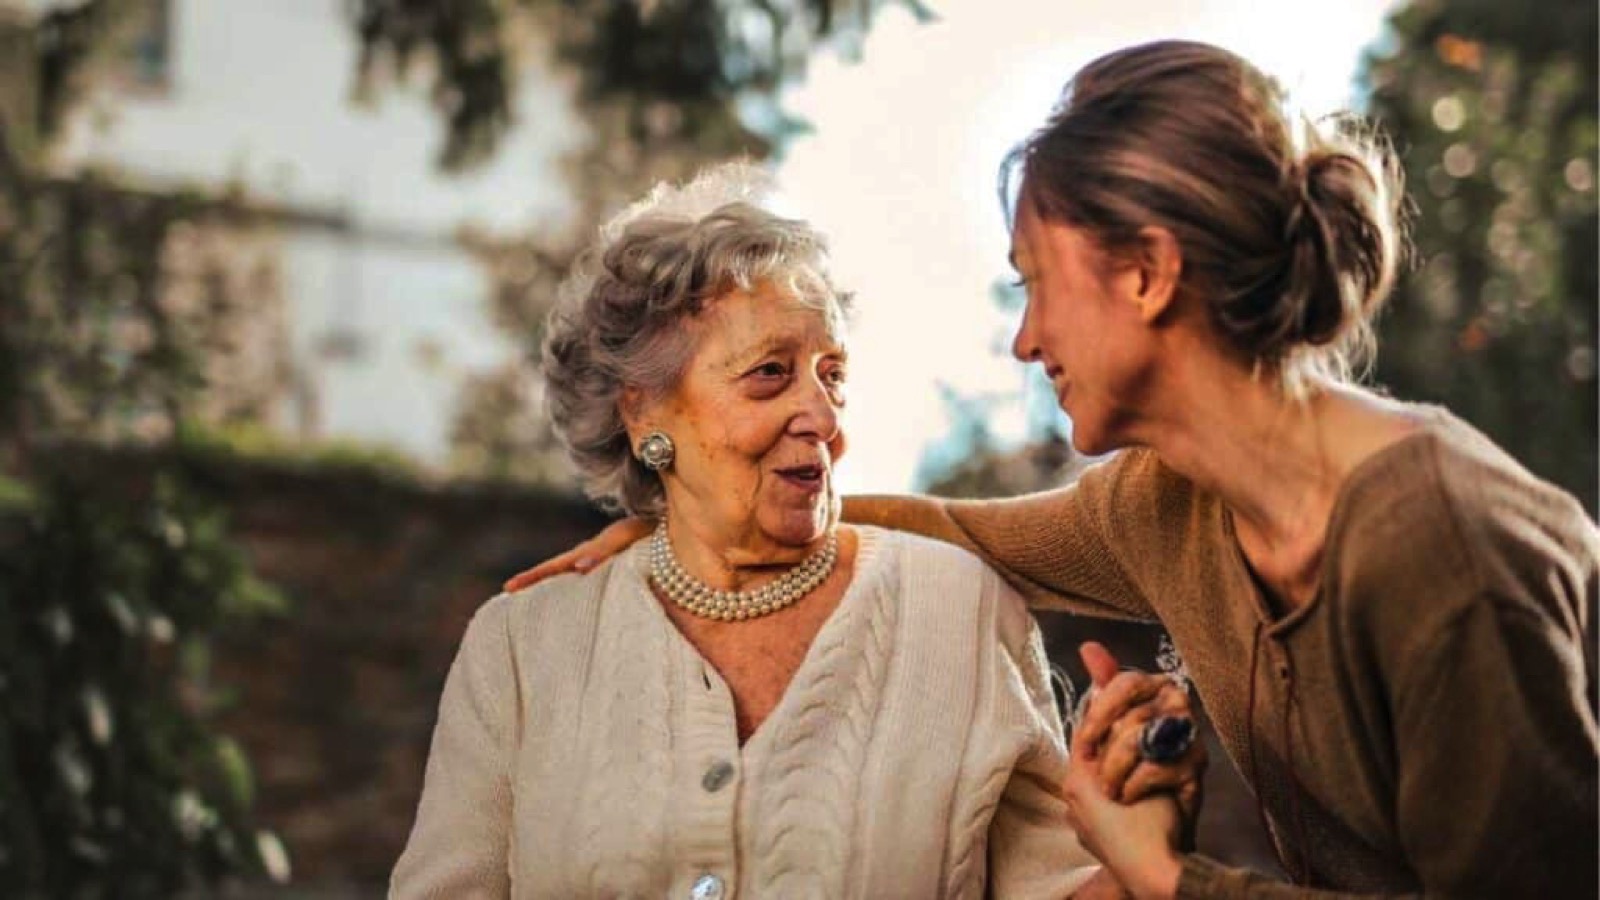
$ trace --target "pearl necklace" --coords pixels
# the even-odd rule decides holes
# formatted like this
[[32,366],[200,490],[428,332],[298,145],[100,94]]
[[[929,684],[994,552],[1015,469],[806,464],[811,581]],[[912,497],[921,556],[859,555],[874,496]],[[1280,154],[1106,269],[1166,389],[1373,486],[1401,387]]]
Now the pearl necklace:
[[664,520],[655,531],[650,548],[650,581],[678,606],[698,616],[725,621],[740,621],[760,617],[789,606],[815,589],[832,574],[837,558],[838,548],[837,533],[830,532],[823,547],[774,581],[751,591],[722,591],[710,587],[685,571],[678,562],[667,535],[666,524]]

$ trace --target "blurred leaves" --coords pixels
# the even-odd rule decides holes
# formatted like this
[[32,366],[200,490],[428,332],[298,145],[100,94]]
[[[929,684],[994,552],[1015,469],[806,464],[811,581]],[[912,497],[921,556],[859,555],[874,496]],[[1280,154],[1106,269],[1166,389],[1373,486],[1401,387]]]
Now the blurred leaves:
[[1366,60],[1364,78],[1372,93],[1370,109],[1397,141],[1418,213],[1414,235],[1417,263],[1401,286],[1390,314],[1381,323],[1377,379],[1403,397],[1441,402],[1477,425],[1536,473],[1575,493],[1594,514],[1600,466],[1597,454],[1596,329],[1600,238],[1597,213],[1597,12],[1589,0],[1551,0],[1534,12],[1485,0],[1416,0],[1393,13],[1391,38]]
[[253,792],[247,763],[234,743],[211,733],[206,723],[217,713],[217,695],[208,685],[210,637],[226,620],[284,612],[279,594],[252,577],[242,553],[229,542],[221,512],[200,500],[179,471],[161,474],[149,485],[110,488],[61,467],[38,471],[30,502],[8,507],[0,518],[0,793],[0,875],[10,896],[159,898],[238,874],[265,874],[258,837],[246,818]]
[[33,21],[6,19],[5,47],[33,54],[32,82],[13,87],[35,96],[3,105],[0,127],[0,467],[0,696],[0,878],[9,897],[163,898],[237,877],[286,872],[282,846],[249,825],[252,779],[239,747],[210,730],[227,692],[210,683],[210,637],[227,621],[283,611],[278,593],[252,576],[219,511],[174,468],[143,485],[109,484],[69,451],[85,441],[111,443],[173,440],[191,422],[255,419],[284,385],[275,246],[254,212],[234,198],[143,191],[90,173],[68,179],[45,174],[41,154],[100,60],[122,53],[127,25],[151,8],[139,0],[93,0],[47,8]]
[[45,11],[30,30],[36,61],[35,133],[46,139],[57,133],[67,114],[82,97],[91,83],[94,67],[108,61],[124,50],[128,40],[151,10],[148,0],[85,0],[78,3],[60,4]]
[[[946,435],[923,450],[914,480],[919,490],[941,497],[1004,497],[1050,489],[1069,483],[1093,460],[1080,456],[1070,444],[1071,424],[1061,409],[1053,386],[1041,367],[1016,363],[1018,389],[986,394],[962,394],[947,384],[939,384],[940,397],[951,426]],[[991,302],[1009,318],[1019,316],[1026,303],[1026,292],[1015,282],[1002,279],[991,286]],[[1020,446],[1010,447],[993,433],[992,422],[1000,415],[1020,408],[1023,427]],[[994,338],[991,350],[998,356],[1010,356],[1012,323]]]
[[413,483],[426,480],[427,475],[413,457],[393,448],[366,442],[342,439],[326,439],[310,442],[289,437],[258,422],[242,421],[213,426],[190,420],[179,430],[179,442],[185,452],[197,458],[241,462],[264,459],[291,468],[323,470],[340,470],[376,475],[401,483]]
[[148,193],[89,175],[71,180],[34,177],[6,152],[0,132],[0,218],[11,226],[0,235],[0,447],[13,457],[19,445],[42,439],[158,440],[170,437],[185,419],[225,422],[256,419],[290,389],[290,370],[274,239],[268,230],[253,227],[243,206],[193,195]]
[[[453,169],[474,166],[490,156],[513,123],[514,92],[521,66],[536,48],[543,48],[577,78],[578,100],[585,119],[605,108],[621,115],[599,137],[648,145],[693,135],[713,153],[766,155],[765,140],[789,130],[793,123],[776,105],[779,88],[804,76],[809,56],[824,43],[848,52],[858,49],[877,11],[892,0],[350,0],[347,7],[362,47],[359,95],[368,96],[391,82],[421,80],[426,84],[447,131],[440,164]],[[763,122],[754,132],[739,120],[737,104],[757,103]],[[893,0],[923,19],[932,13],[918,0]]]
[[515,361],[468,378],[461,391],[461,399],[450,434],[452,470],[479,477],[549,484],[572,483],[573,477],[565,453],[551,429],[541,378],[527,362]]

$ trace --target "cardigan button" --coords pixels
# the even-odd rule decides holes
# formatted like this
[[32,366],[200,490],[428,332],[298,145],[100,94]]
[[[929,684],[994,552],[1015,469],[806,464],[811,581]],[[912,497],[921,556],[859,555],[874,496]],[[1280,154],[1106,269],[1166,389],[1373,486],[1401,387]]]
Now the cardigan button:
[[702,786],[708,793],[715,793],[728,784],[735,774],[734,766],[726,760],[718,760],[709,767],[705,772],[702,779]]
[[692,886],[690,895],[693,900],[721,900],[724,896],[724,885],[722,879],[716,875],[706,874],[699,877]]

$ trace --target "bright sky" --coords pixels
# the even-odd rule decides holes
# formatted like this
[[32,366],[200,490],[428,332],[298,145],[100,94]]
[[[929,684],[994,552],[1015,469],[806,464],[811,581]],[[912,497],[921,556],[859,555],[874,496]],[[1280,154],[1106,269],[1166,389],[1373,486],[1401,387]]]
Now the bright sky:
[[[965,394],[1020,388],[1021,368],[996,350],[1008,345],[1013,323],[990,303],[991,284],[1011,274],[1005,262],[1008,241],[996,199],[996,169],[1008,148],[1042,121],[1073,70],[1116,47],[1167,37],[1197,38],[1234,49],[1278,77],[1311,114],[1349,107],[1360,51],[1378,38],[1391,0],[1258,2],[1235,0],[966,0],[935,5],[941,20],[922,26],[896,8],[882,14],[857,65],[826,55],[814,61],[808,82],[788,99],[788,106],[811,122],[816,133],[796,140],[777,171],[794,209],[831,236],[839,283],[858,292],[858,318],[852,340],[851,449],[839,477],[846,491],[907,490],[924,447],[946,434],[949,424],[936,387],[941,380]],[[1021,410],[997,421],[997,431],[1021,434]]]

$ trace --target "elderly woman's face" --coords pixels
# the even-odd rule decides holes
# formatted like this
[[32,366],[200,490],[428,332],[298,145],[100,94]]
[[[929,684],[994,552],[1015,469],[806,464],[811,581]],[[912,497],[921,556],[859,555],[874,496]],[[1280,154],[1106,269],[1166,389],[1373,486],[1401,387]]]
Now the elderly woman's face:
[[677,388],[652,416],[676,443],[677,455],[666,479],[670,515],[687,514],[728,541],[753,549],[768,546],[797,548],[819,539],[835,522],[833,466],[846,449],[841,423],[847,355],[836,325],[821,310],[805,306],[771,285],[763,284],[748,292],[736,290],[713,301],[691,327],[699,329],[697,348]]

